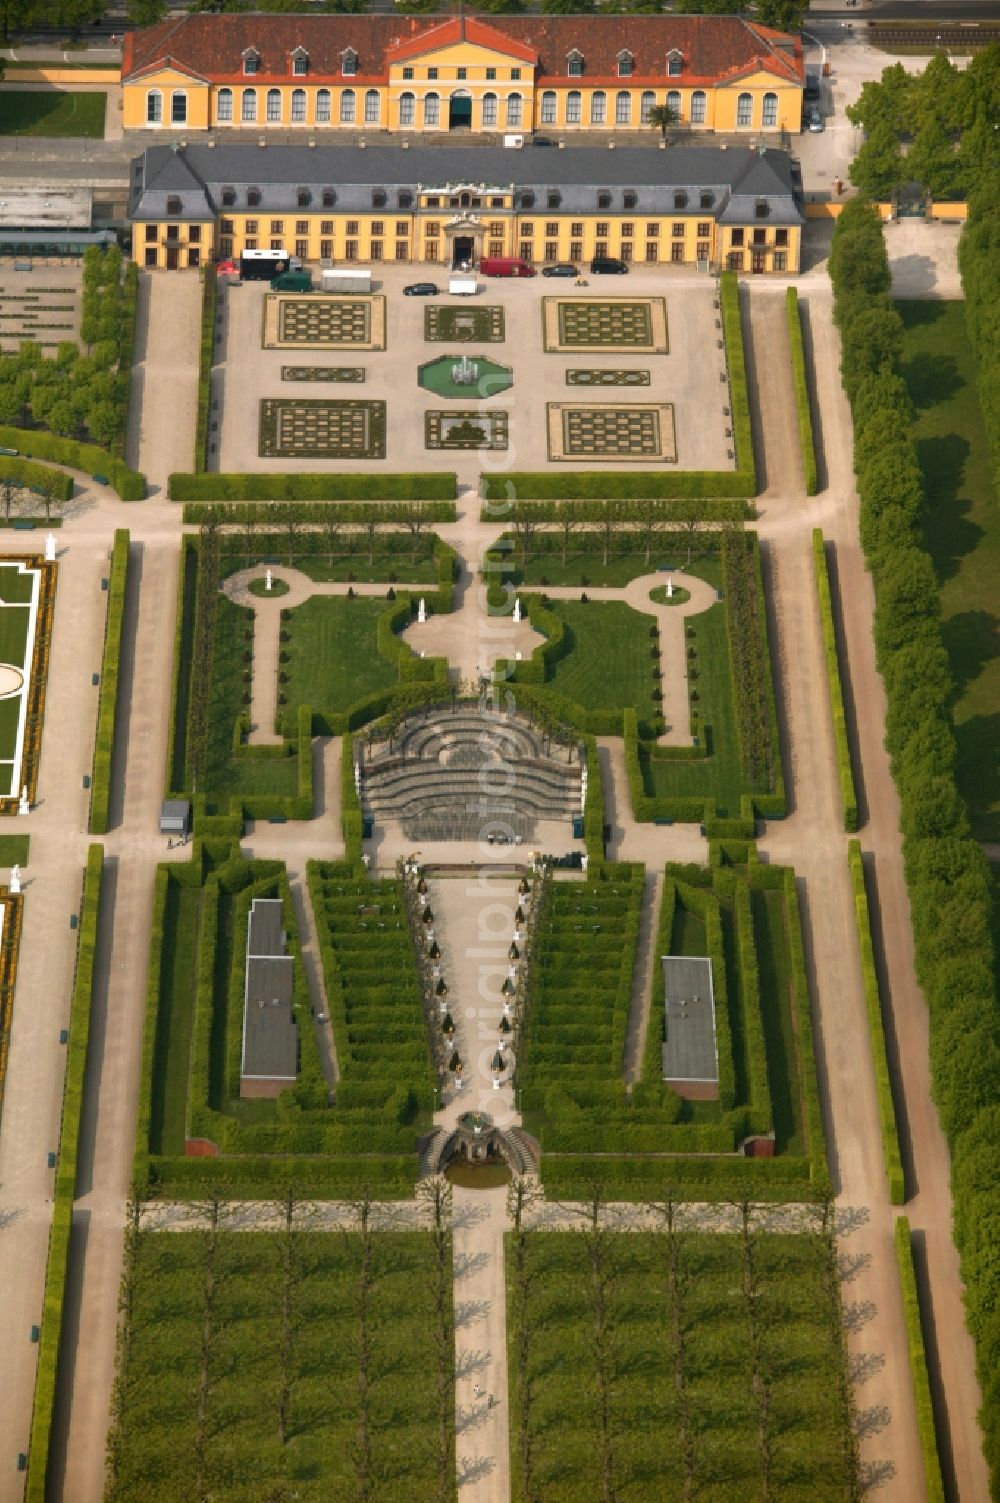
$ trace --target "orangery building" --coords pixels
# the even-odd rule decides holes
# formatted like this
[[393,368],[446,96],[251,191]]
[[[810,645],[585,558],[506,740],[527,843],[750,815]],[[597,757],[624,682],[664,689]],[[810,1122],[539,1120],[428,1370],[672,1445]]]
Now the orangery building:
[[133,256],[141,267],[182,270],[256,250],[276,250],[315,264],[408,262],[449,267],[477,263],[484,257],[518,257],[536,267],[558,261],[585,264],[596,255],[632,262],[785,274],[799,271],[803,211],[799,180],[789,155],[774,148],[730,146],[581,145],[561,150],[532,145],[467,147],[429,144],[254,145],[214,141],[152,145],[133,161],[129,203]]
[[676,131],[693,133],[791,134],[801,129],[804,70],[801,39],[734,16],[660,15],[435,17],[382,15],[194,15],[175,17],[125,36],[122,69],[124,127],[128,130],[258,132],[279,128],[321,133],[405,132],[435,136],[451,132],[616,132],[649,129],[664,108]]

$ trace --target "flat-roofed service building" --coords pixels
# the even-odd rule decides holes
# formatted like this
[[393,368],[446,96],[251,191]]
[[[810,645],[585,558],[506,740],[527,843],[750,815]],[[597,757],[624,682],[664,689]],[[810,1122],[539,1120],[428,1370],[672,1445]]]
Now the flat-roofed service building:
[[248,923],[243,1037],[240,1097],[273,1098],[295,1083],[298,1066],[298,1035],[292,1011],[294,959],[285,952],[282,900],[255,898],[252,904]]
[[719,1072],[711,962],[704,957],[662,956],[664,980],[665,1010],[663,1056],[664,1080],[681,1096],[695,1100],[714,1100],[719,1096]]

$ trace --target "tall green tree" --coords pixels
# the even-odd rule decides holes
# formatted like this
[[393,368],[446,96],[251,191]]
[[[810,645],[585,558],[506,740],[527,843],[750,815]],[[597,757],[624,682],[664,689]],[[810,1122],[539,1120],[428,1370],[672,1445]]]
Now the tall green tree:
[[809,8],[808,0],[758,0],[754,17],[763,25],[781,31],[796,33],[801,31],[804,17]]
[[905,168],[908,175],[935,198],[952,197],[959,189],[962,177],[962,164],[950,137],[937,115],[928,115],[920,129],[905,160]]
[[168,13],[168,7],[165,0],[128,0],[128,8],[127,13],[129,21],[138,26],[146,26],[154,24],[164,19]]
[[858,100],[846,109],[847,119],[871,133],[879,123],[888,123],[898,137],[912,126],[913,100],[916,84],[914,77],[904,69],[900,62],[883,70],[880,81],[869,80],[864,83]]
[[866,138],[849,169],[850,181],[866,196],[875,200],[888,199],[906,177],[897,133],[888,120],[884,119],[876,124]]

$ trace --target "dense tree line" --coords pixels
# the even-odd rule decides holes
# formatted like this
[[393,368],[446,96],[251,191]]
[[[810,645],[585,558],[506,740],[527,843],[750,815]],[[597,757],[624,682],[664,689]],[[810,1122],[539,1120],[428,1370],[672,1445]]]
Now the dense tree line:
[[975,1338],[984,1402],[981,1416],[995,1496],[1000,1496],[1000,1265],[994,1252],[1000,1241],[1000,1050],[997,1037],[997,1000],[991,927],[992,876],[982,849],[971,836],[968,813],[955,781],[956,747],[950,712],[955,686],[941,632],[939,594],[934,569],[920,536],[924,492],[913,442],[910,406],[898,368],[901,339],[900,317],[888,298],[889,272],[881,225],[871,206],[859,199],[847,205],[836,226],[830,261],[837,322],[843,342],[843,380],[853,408],[862,541],[875,583],[875,636],[877,659],[887,692],[886,743],[900,797],[905,867],[911,902],[917,974],[929,1005],[932,1090],[952,1151],[955,1198],[955,1235],[962,1261],[969,1326]]
[[911,181],[935,198],[963,198],[981,178],[983,159],[996,152],[995,126],[1000,108],[1000,45],[994,44],[975,54],[968,68],[959,71],[943,53],[936,54],[920,74],[911,74],[899,62],[884,70],[880,81],[865,82],[858,101],[847,108],[848,119],[865,130],[866,138],[850,169],[850,180],[869,198],[886,200],[901,186]]
[[[997,195],[997,185],[1000,180],[1000,141],[996,127],[982,134],[977,174],[968,193],[969,218],[960,243],[959,259],[966,304],[968,334],[977,358],[977,382],[982,410],[990,444],[996,488],[1000,496],[1000,202]],[[1000,108],[998,104],[993,118],[1000,121]]]

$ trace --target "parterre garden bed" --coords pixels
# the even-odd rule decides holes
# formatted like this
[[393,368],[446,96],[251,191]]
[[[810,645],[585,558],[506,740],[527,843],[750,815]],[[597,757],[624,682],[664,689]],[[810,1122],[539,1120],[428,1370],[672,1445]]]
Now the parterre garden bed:
[[569,1503],[603,1494],[625,1503],[653,1503],[684,1497],[731,1503],[766,1497],[777,1503],[849,1503],[859,1495],[858,1464],[842,1334],[842,1315],[833,1249],[826,1236],[766,1234],[750,1222],[745,1234],[698,1234],[682,1224],[658,1231],[621,1233],[582,1218],[580,1230],[515,1232],[508,1236],[507,1283],[513,1503]]
[[220,1223],[192,1231],[139,1232],[132,1237],[133,1259],[123,1287],[128,1299],[109,1453],[108,1503],[162,1503],[175,1496],[178,1477],[186,1495],[246,1503],[270,1499],[323,1500],[354,1497],[393,1500],[454,1496],[454,1351],[450,1237],[437,1244],[432,1233],[385,1230],[320,1232],[295,1224],[267,1232],[226,1230],[224,1207]]

